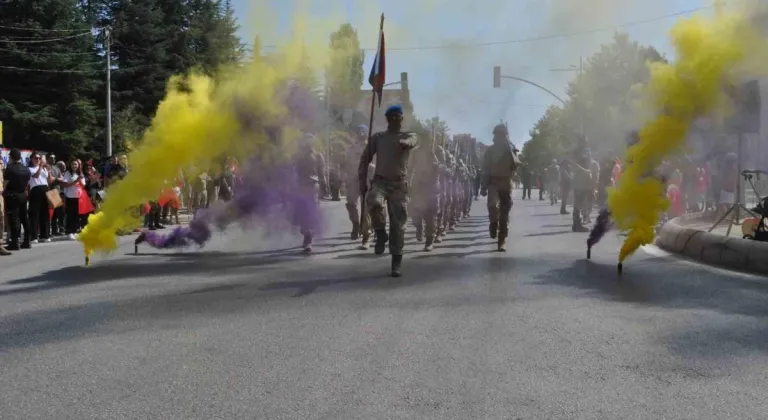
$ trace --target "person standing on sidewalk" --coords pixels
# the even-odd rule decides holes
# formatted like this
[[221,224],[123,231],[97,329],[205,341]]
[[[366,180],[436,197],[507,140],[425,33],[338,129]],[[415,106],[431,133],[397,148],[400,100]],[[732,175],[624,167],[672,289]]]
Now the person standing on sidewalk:
[[83,190],[77,186],[79,184],[85,187],[85,180],[78,160],[72,158],[68,171],[64,173],[63,180],[60,184],[64,188],[66,219],[65,233],[69,240],[75,240],[80,226],[80,220],[79,207],[80,195]]
[[13,255],[4,247],[5,227],[5,211],[3,194],[5,181],[4,180],[3,172],[4,170],[4,165],[2,160],[0,160],[0,256],[4,256]]
[[50,167],[39,153],[34,153],[31,158],[29,171],[31,175],[29,182],[29,219],[31,243],[38,243],[38,237],[41,242],[50,242],[49,233],[50,228],[49,209],[50,206],[48,201],[47,194],[49,190],[49,186],[53,179],[50,173]]
[[[30,230],[27,209],[27,194],[26,190],[31,177],[30,170],[22,162],[21,153],[19,149],[12,149],[9,155],[10,163],[4,170],[3,195],[5,207],[5,212],[9,225],[9,250],[30,249]],[[22,228],[24,231],[24,240],[20,246],[19,241]]]

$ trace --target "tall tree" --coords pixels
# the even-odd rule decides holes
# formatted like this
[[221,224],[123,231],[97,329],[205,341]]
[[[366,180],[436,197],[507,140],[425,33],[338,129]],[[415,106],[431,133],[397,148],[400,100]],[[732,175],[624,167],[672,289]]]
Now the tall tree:
[[209,74],[214,74],[221,66],[233,64],[243,61],[244,56],[244,46],[236,33],[239,28],[234,14],[234,10],[229,1],[199,0],[191,0],[189,4],[189,33],[187,45],[193,55],[195,64],[201,67]]
[[113,79],[114,105],[116,109],[123,109],[133,106],[142,125],[147,127],[156,110],[160,100],[164,97],[167,79],[174,74],[175,68],[168,68],[170,46],[174,39],[167,40],[168,30],[165,26],[167,20],[159,0],[113,0],[109,5],[107,24],[111,24],[113,31],[111,50],[114,65],[121,70]]
[[360,47],[358,34],[351,24],[345,23],[330,35],[329,56],[329,62],[325,70],[325,78],[331,106],[338,109],[355,108],[361,95],[361,88],[363,81],[363,71],[364,53]]
[[104,78],[104,65],[94,47],[94,38],[84,10],[76,0],[39,0],[35,1],[11,0],[3,3],[0,19],[0,93],[0,118],[4,123],[5,146],[36,149],[54,152],[60,156],[73,155],[83,156],[92,146],[97,115],[94,99],[95,91]]

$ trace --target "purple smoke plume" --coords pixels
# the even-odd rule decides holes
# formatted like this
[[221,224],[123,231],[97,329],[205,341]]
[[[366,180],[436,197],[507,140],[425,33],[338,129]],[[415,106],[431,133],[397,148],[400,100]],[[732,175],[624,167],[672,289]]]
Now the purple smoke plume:
[[306,160],[312,138],[308,135],[298,139],[298,152],[291,159],[280,159],[280,155],[287,152],[282,136],[282,127],[291,126],[305,133],[314,133],[319,125],[317,98],[308,90],[296,84],[291,84],[280,95],[289,114],[279,124],[263,125],[258,115],[246,112],[242,107],[234,106],[244,131],[265,132],[270,144],[242,165],[241,182],[236,184],[234,196],[230,202],[217,202],[211,208],[198,210],[188,227],[179,227],[165,235],[150,231],[142,233],[136,240],[136,245],[145,242],[153,247],[163,249],[188,247],[195,245],[203,247],[212,237],[212,227],[222,230],[234,222],[256,219],[270,232],[283,230],[280,221],[286,221],[299,228],[317,233],[322,232],[323,224],[315,184],[309,177],[307,169],[313,162]]
[[607,233],[611,226],[610,216],[611,217],[610,211],[606,208],[600,209],[600,211],[593,227],[589,235],[587,240],[587,244],[588,248],[590,248],[599,242],[606,233]]

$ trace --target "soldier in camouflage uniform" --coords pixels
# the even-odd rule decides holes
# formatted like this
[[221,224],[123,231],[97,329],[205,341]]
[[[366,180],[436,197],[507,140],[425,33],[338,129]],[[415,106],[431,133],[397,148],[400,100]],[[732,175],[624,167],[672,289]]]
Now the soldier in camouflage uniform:
[[440,186],[439,182],[440,164],[432,149],[432,143],[423,138],[420,147],[411,154],[410,171],[411,189],[409,211],[416,229],[416,237],[419,242],[425,240],[424,251],[432,251],[437,232],[437,224],[439,204]]
[[[313,197],[316,203],[320,201],[319,194],[319,184],[322,173],[317,172],[323,168],[324,159],[318,158],[319,154],[314,151],[308,142],[313,140],[314,136],[310,134],[307,144],[302,144],[296,164],[296,169],[298,177],[298,185],[302,195],[309,197]],[[306,254],[312,252],[312,244],[314,232],[312,231],[310,226],[300,226],[300,232],[303,236],[303,249]]]
[[[388,127],[386,131],[376,133],[367,145],[358,168],[358,177],[360,185],[365,185],[370,162],[376,157],[376,167],[373,181],[370,189],[366,195],[366,202],[376,236],[375,253],[379,255],[384,254],[388,240],[389,249],[392,256],[391,275],[398,278],[401,274],[401,266],[406,224],[408,219],[407,210],[408,189],[407,170],[411,150],[418,146],[418,138],[414,133],[402,131],[403,111],[401,106],[390,106],[386,112]],[[387,236],[385,210],[388,209],[390,217],[390,230]]]
[[447,172],[447,177],[446,194],[447,202],[444,207],[443,226],[444,232],[455,231],[456,218],[455,213],[456,199],[456,162],[453,155],[449,152],[446,152],[446,159],[445,164]]
[[552,163],[545,169],[545,184],[544,188],[549,194],[550,200],[550,204],[554,205],[558,203],[559,190],[560,182],[560,167],[558,164],[557,159],[553,159]]
[[363,235],[363,245],[367,248],[370,232],[370,217],[366,215],[363,221],[368,226],[360,226],[360,214],[358,208],[358,203],[361,197],[360,192],[362,189],[359,183],[358,170],[361,157],[365,149],[368,135],[368,126],[362,125],[358,127],[355,137],[355,142],[349,146],[346,156],[345,178],[346,186],[346,206],[350,221],[352,224],[351,240],[358,240],[359,236]]
[[475,198],[475,180],[477,176],[477,172],[475,166],[469,166],[469,178],[467,182],[466,192],[467,196],[466,198],[467,206],[467,215],[468,217],[471,211],[472,204]]
[[445,151],[441,146],[437,146],[435,150],[435,156],[438,163],[438,183],[439,187],[438,192],[438,206],[436,224],[437,230],[434,241],[436,243],[441,243],[445,232],[445,221],[447,218],[447,204],[450,200],[448,192],[448,187],[450,180],[450,173],[445,163],[446,161],[446,155]]
[[498,124],[493,131],[493,145],[489,147],[484,156],[482,172],[481,195],[488,196],[489,228],[491,239],[498,239],[498,250],[504,252],[508,234],[509,214],[512,207],[512,178],[520,162],[509,142],[505,124]]
[[471,168],[466,165],[461,158],[459,162],[461,177],[459,188],[461,203],[459,207],[459,212],[462,219],[470,216],[469,215],[471,202],[471,179],[472,177]]

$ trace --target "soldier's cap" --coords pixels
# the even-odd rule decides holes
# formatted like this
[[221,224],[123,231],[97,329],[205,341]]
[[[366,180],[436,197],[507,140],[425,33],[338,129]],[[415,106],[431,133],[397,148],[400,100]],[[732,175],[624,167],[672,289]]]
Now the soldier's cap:
[[495,126],[493,130],[493,134],[505,134],[507,133],[507,129],[506,125],[502,124],[499,124]]
[[403,114],[403,109],[401,105],[390,105],[385,112],[385,116],[389,116],[396,113]]
[[362,124],[357,127],[359,132],[367,132],[369,129],[368,125],[364,124]]

